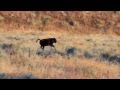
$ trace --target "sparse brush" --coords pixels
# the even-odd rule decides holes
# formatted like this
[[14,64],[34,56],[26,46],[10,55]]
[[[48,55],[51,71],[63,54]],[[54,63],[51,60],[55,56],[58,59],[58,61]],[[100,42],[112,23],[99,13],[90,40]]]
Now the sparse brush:
[[75,51],[78,50],[74,47],[67,47],[66,50],[67,55],[69,56],[70,55],[74,56],[75,55]]
[[[26,33],[21,33],[17,34],[16,38],[20,37],[20,40],[15,40],[15,38],[9,39],[6,38],[6,36],[10,37],[14,35],[15,34],[8,34],[1,35],[1,36],[0,40],[4,41],[0,43],[0,68],[1,78],[12,78],[12,79],[16,78],[20,79],[43,78],[47,79],[50,78],[61,78],[66,79],[71,78],[69,79],[82,78],[120,78],[120,71],[119,69],[120,65],[119,60],[120,62],[119,51],[120,53],[119,48],[118,46],[120,42],[119,43],[119,38],[118,38],[111,36],[113,38],[110,38],[110,36],[99,35],[93,36],[95,35],[84,36],[86,35],[80,36],[82,35],[72,33],[72,34],[60,32],[50,31],[42,32],[38,32],[40,33],[34,32]],[[56,42],[56,51],[55,51],[49,47],[47,47],[44,51],[39,48],[39,44],[35,42],[37,38],[42,38],[51,37],[54,36],[59,39],[57,44]],[[10,55],[7,53],[14,50],[17,54]],[[6,54],[5,50],[8,50]],[[105,44],[104,46],[102,45]]]
[[[79,34],[95,34],[93,33],[102,34],[113,34],[120,35],[120,29],[119,31],[120,26],[119,19],[119,13],[116,13],[116,14],[112,11],[104,11],[106,12],[101,11],[97,12],[91,11],[55,11],[24,11],[26,12],[20,11],[0,11],[0,29],[1,33],[3,31],[9,32],[13,31],[20,32],[28,32],[31,30],[29,29],[34,29],[35,31],[50,30],[58,30],[69,31],[73,30],[72,34],[73,33],[78,33],[79,31]],[[56,25],[56,23],[58,24],[60,25]]]

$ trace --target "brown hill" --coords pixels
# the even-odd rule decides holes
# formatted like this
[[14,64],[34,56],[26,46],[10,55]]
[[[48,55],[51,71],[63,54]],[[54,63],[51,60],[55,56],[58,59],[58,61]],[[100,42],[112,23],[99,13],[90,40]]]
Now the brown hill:
[[20,30],[26,30],[31,29],[35,31],[36,30],[55,30],[57,31],[62,30],[66,30],[74,32],[85,33],[83,34],[94,33],[103,33],[101,34],[108,33],[114,33],[118,35],[120,35],[120,15],[119,11],[115,12],[117,11],[0,11],[0,29],[7,30],[5,31]]

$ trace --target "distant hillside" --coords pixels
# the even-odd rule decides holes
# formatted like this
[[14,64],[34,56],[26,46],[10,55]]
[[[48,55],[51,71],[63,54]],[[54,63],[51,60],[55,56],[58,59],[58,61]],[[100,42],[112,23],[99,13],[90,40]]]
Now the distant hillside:
[[28,29],[39,30],[58,30],[56,31],[62,30],[66,30],[74,32],[85,33],[83,34],[96,33],[103,33],[101,34],[108,33],[114,33],[118,35],[120,35],[120,13],[119,11],[115,12],[117,11],[0,11],[0,29],[9,30],[7,31],[16,30],[25,30],[27,31]]

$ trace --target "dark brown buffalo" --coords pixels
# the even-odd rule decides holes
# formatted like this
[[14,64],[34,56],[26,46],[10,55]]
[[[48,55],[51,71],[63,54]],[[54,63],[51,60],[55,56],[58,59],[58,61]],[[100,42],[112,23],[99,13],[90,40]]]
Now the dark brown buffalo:
[[[46,46],[50,46],[55,48],[55,46],[52,44],[57,42],[56,38],[49,38],[45,39],[40,39],[42,40],[38,39],[37,40],[36,42],[39,41],[39,45],[40,44],[42,49],[44,50],[45,45]],[[55,50],[56,50],[57,49],[55,49]]]

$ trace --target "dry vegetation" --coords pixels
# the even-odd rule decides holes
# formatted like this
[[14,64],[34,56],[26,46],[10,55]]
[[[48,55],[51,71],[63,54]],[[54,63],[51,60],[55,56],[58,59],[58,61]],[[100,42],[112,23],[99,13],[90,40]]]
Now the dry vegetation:
[[[1,40],[0,47],[0,72],[1,74],[10,75],[12,78],[17,77],[19,78],[20,75],[29,75],[24,78],[42,78],[57,79],[55,78],[61,79],[59,78],[65,79],[78,78],[76,79],[93,78],[120,78],[120,69],[119,71],[120,64],[119,66],[120,57],[119,59],[120,53],[119,54],[120,46],[120,41],[118,37],[117,36],[105,35],[83,35],[79,36],[78,34],[64,33],[64,35],[63,32],[47,31],[41,32],[43,31],[36,33],[31,32],[22,34],[20,33],[12,34],[14,33],[1,33],[0,36],[0,42]],[[53,48],[51,51],[51,47],[45,47],[45,51],[44,52],[38,47],[40,47],[38,43],[36,43],[36,39],[39,38],[43,38],[52,37],[52,36],[56,37],[58,41],[55,45],[57,50],[56,53]],[[6,76],[2,75],[1,75],[3,79]]]
[[96,33],[107,34],[114,34],[119,35],[120,33],[119,31],[120,27],[120,17],[119,19],[120,14],[119,11],[94,11],[96,12],[92,11],[25,11],[27,12],[21,11],[0,11],[0,31],[28,31],[32,30],[37,31],[47,31],[54,30],[59,32],[60,31],[68,31],[73,33],[86,34],[92,34]]
[[[32,11],[33,12],[27,11],[26,12],[20,11],[0,11],[0,78],[23,78],[30,79],[34,78],[56,79],[82,79],[91,78],[95,79],[114,78],[120,78],[120,69],[119,71],[120,66],[119,61],[120,63],[120,41],[119,37],[120,33],[119,29],[120,27],[119,23],[120,19],[119,16],[119,12],[108,11],[104,12],[99,11],[93,12],[88,11],[84,12],[74,11],[75,12],[67,11],[38,11],[40,12]],[[48,38],[50,37],[55,37],[59,41],[55,44],[57,51],[56,51],[50,47],[45,47],[45,52],[40,49],[39,43],[35,43],[38,38],[42,39],[43,38]]]

